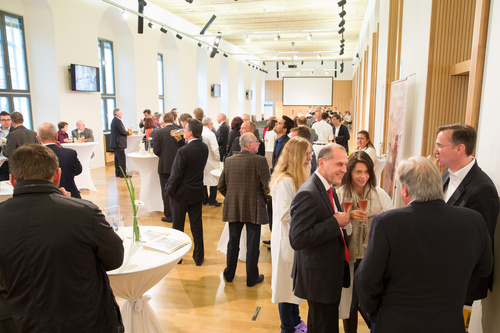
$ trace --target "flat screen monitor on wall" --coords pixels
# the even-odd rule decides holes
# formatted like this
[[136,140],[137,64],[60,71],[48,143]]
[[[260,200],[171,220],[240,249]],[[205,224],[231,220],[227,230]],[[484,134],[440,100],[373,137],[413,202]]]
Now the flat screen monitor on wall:
[[212,98],[213,97],[220,97],[220,93],[221,87],[219,84],[212,84],[211,89]]
[[322,106],[331,106],[333,99],[333,77],[283,77],[283,106],[309,106],[313,105]]
[[71,91],[96,92],[100,92],[100,84],[99,69],[100,68],[96,67],[74,64],[70,64],[71,80]]

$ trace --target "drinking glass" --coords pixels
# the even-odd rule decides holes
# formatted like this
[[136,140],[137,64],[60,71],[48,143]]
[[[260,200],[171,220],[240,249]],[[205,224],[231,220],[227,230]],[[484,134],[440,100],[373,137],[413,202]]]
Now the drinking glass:
[[345,197],[343,203],[344,212],[349,212],[351,210],[353,203],[353,202],[352,198],[348,197]]
[[368,203],[366,198],[360,198],[358,202],[359,207],[362,211],[366,211],[367,206],[367,202]]

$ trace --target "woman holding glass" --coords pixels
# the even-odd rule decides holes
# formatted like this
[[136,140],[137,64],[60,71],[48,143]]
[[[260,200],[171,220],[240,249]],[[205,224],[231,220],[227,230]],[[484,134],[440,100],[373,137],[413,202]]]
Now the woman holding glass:
[[312,158],[312,148],[308,140],[300,137],[294,137],[287,142],[278,161],[271,178],[270,185],[273,204],[273,219],[274,223],[271,236],[272,274],[271,286],[272,290],[272,303],[278,303],[282,333],[307,332],[307,327],[300,317],[299,312],[299,305],[305,301],[295,296],[293,292],[293,282],[291,275],[294,255],[294,251],[290,245],[289,236],[291,218],[290,213],[290,205],[299,187],[306,181],[310,174],[310,165]]
[[374,164],[376,164],[377,160],[377,154],[375,149],[370,139],[369,133],[365,130],[362,130],[357,133],[356,141],[357,139],[357,146],[358,144],[357,150],[360,150],[366,152],[371,158]]
[[344,329],[346,333],[357,332],[357,327],[359,303],[353,284],[353,276],[366,252],[369,233],[372,220],[375,215],[393,208],[392,201],[384,190],[376,186],[377,182],[374,172],[374,167],[373,162],[369,155],[363,151],[355,151],[349,158],[346,167],[347,171],[344,175],[342,181],[342,185],[337,192],[340,198],[344,203],[344,207],[350,209],[349,213],[351,221],[346,228],[348,236],[349,262],[351,274],[351,282],[350,287],[343,290],[342,297],[339,309],[339,318],[349,318],[344,320]]

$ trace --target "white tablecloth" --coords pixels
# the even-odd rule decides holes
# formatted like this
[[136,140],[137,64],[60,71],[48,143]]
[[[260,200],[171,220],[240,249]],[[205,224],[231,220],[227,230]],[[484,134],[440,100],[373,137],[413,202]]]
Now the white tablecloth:
[[133,160],[128,157],[128,154],[131,153],[137,152],[139,150],[139,146],[143,137],[144,137],[144,134],[133,134],[135,135],[128,136],[127,139],[127,148],[125,149],[126,159],[126,167],[128,172],[138,170],[137,166],[136,165]]
[[[229,238],[229,223],[231,222],[226,222],[224,228],[217,246],[217,250],[227,255],[227,249]],[[245,225],[242,229],[240,240],[238,259],[242,261],[246,261],[246,255],[247,245],[246,247],[247,241],[247,236],[246,227]]]
[[[151,297],[144,294],[168,274],[168,272],[174,268],[177,263],[191,248],[191,239],[184,233],[170,228],[147,226],[140,226],[141,232],[149,229],[161,232],[167,232],[171,235],[181,239],[189,241],[189,244],[170,254],[159,251],[147,249],[141,246],[132,245],[131,239],[126,239],[124,243],[125,251],[124,264],[119,268],[108,272],[111,287],[115,296],[126,299],[121,309],[124,324],[126,332],[138,333],[147,332],[164,332],[157,317],[148,302]],[[132,235],[132,229],[130,226],[125,229],[125,235]]]
[[62,146],[66,148],[70,148],[76,150],[78,155],[78,158],[82,166],[82,173],[74,178],[78,189],[88,189],[97,192],[96,188],[92,180],[90,172],[90,161],[92,153],[97,145],[97,142],[87,142],[83,143],[63,143]]
[[138,212],[137,217],[152,211],[158,211],[163,212],[163,204],[162,195],[158,172],[158,165],[159,159],[156,155],[142,154],[138,152],[134,152],[127,155],[136,165],[141,177],[140,195],[139,200],[144,202],[144,206],[140,206]]
[[4,165],[3,164],[7,159],[5,156],[1,155],[0,156],[0,166]]

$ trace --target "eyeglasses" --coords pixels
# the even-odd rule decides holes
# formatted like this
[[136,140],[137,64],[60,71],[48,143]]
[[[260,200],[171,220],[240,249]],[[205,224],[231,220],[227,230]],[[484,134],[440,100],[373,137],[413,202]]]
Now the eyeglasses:
[[313,155],[313,151],[309,152],[306,152],[306,155],[312,157]]
[[435,146],[436,149],[441,150],[442,148],[450,146],[454,146],[453,144],[447,145],[442,145],[438,143],[436,143]]
[[11,119],[0,119],[0,121],[11,121]]

